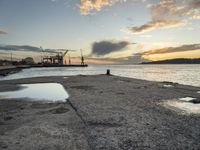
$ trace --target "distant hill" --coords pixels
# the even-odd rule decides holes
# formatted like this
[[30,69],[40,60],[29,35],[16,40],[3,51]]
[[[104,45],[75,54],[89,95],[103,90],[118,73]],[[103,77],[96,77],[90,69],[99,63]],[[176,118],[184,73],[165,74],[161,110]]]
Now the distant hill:
[[187,59],[181,58],[179,59],[173,59],[167,60],[157,61],[145,62],[140,63],[142,64],[200,64],[200,58],[196,59]]

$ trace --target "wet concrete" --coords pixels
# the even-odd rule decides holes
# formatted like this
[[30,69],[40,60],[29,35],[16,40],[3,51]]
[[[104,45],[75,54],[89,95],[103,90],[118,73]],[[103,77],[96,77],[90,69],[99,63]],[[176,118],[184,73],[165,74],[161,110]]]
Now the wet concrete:
[[18,90],[7,92],[0,92],[0,99],[17,99],[22,98],[22,99],[26,98],[27,100],[36,101],[56,102],[60,101],[61,102],[65,102],[69,97],[68,93],[67,93],[62,85],[57,83],[37,83],[33,84],[22,84],[17,86],[20,86],[20,89]]
[[169,84],[164,84],[163,87],[170,88],[172,88],[174,86]]
[[1,81],[0,92],[6,87],[8,91],[10,87],[17,87],[18,84],[53,82],[58,82],[62,84],[69,93],[70,97],[67,103],[50,103],[46,104],[42,103],[26,101],[0,100],[2,118],[0,124],[0,144],[1,148],[12,149],[71,149],[92,149],[96,150],[100,149],[113,150],[150,149],[198,149],[200,146],[200,116],[197,114],[182,114],[179,111],[162,106],[163,102],[173,99],[177,99],[187,97],[191,97],[200,98],[198,87],[187,86],[176,84],[169,88],[163,86],[167,83],[157,82],[153,82],[112,76],[100,75],[94,76],[77,76],[65,78],[61,77],[44,77],[7,81]]
[[185,101],[186,102],[175,99],[172,99],[174,100],[170,100],[164,103],[164,107],[165,106],[170,109],[171,108],[173,110],[178,112],[179,114],[179,112],[186,115],[195,114],[200,114],[200,104],[196,103],[192,101],[187,101],[189,102]]

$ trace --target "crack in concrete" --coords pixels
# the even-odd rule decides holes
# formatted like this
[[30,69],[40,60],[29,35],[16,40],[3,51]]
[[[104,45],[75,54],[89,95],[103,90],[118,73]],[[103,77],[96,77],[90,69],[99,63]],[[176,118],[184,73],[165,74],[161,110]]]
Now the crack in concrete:
[[[66,99],[67,102],[75,112],[78,117],[80,118],[84,125],[87,130],[88,126],[86,122],[80,114],[77,109],[72,103],[69,99]],[[91,150],[93,150],[93,149],[88,139],[89,136],[88,135],[87,131],[84,131],[84,133],[87,138],[86,140],[87,140],[88,145]]]

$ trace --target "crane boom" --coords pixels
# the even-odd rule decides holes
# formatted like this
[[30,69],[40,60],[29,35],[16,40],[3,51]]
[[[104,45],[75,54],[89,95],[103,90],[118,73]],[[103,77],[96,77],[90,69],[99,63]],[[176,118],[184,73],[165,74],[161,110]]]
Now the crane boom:
[[62,57],[63,57],[67,54],[69,50],[66,50],[63,55]]

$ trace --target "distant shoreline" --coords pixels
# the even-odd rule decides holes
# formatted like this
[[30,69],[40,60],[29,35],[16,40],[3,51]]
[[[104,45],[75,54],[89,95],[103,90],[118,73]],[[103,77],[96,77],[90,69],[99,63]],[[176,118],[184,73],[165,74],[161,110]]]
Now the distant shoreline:
[[140,63],[142,64],[200,64],[200,58],[196,59],[184,59],[180,58],[182,59],[175,59],[165,60],[157,61],[145,62]]

